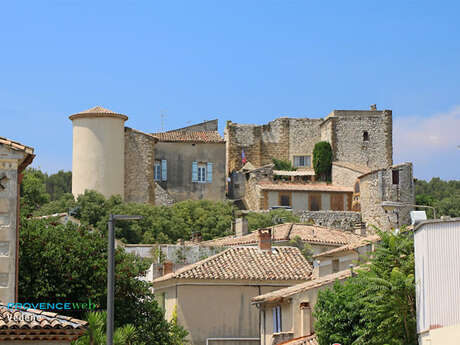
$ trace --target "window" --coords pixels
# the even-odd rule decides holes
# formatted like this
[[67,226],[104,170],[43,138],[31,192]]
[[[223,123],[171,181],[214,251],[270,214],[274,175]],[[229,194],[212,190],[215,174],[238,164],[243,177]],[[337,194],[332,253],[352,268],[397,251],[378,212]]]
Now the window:
[[160,181],[161,179],[161,162],[157,160],[156,160],[154,164],[154,180],[156,181]]
[[289,193],[284,193],[280,192],[279,197],[279,205],[282,206],[291,206],[291,194]]
[[311,156],[294,156],[294,167],[311,167]]
[[399,183],[399,170],[392,170],[392,182],[394,185],[398,185]]
[[332,273],[336,273],[339,272],[339,259],[336,259],[332,260]]
[[282,331],[281,309],[281,307],[279,306],[275,306],[277,307],[272,308],[273,314],[273,333],[278,333]]
[[206,166],[203,164],[199,164],[198,167],[198,177],[197,181],[200,182],[206,182]]
[[310,211],[317,211],[321,210],[321,194],[319,194],[309,193],[309,207]]
[[369,141],[369,135],[368,131],[364,131],[363,134],[363,141],[365,142]]
[[193,162],[192,165],[192,182],[207,183],[212,183],[212,176],[213,174],[212,163],[208,162],[207,163],[199,162]]

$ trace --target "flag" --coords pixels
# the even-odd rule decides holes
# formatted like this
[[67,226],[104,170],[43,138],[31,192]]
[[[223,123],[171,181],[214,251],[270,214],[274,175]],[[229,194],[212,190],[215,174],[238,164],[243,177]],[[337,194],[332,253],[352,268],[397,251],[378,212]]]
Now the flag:
[[244,151],[244,149],[242,149],[242,163],[245,164],[246,163],[246,159]]

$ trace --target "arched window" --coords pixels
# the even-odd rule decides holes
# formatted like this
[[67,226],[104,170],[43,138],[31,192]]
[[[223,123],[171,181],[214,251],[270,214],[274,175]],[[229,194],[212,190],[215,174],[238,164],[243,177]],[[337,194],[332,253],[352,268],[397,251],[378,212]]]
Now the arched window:
[[365,142],[369,141],[369,135],[368,131],[364,131],[363,134],[363,141]]

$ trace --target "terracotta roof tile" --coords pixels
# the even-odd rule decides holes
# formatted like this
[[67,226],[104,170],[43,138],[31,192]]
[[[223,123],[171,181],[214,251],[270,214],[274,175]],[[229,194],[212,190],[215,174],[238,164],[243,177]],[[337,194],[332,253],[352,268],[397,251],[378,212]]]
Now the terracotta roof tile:
[[[346,279],[351,276],[351,270],[345,270],[314,279],[312,279],[304,283],[299,284],[286,288],[278,290],[265,294],[257,296],[252,298],[252,303],[256,303],[277,302],[290,297],[297,294],[316,288],[331,284],[338,280],[340,281]],[[354,269],[360,269],[358,267]]]
[[128,118],[126,115],[119,113],[114,112],[110,110],[99,106],[94,107],[69,116],[69,120],[73,120],[77,118],[96,117],[113,117],[122,119],[126,121]]
[[277,344],[280,345],[319,345],[318,339],[316,334],[312,334],[310,335],[296,338]]
[[336,192],[354,192],[352,187],[333,185],[320,183],[275,183],[267,181],[262,181],[257,184],[263,190],[284,190],[307,191],[313,191]]
[[86,321],[75,319],[60,315],[55,313],[32,309],[19,308],[8,308],[5,304],[0,304],[0,341],[17,340],[29,341],[33,340],[50,341],[71,341],[76,339],[86,331],[88,325]]
[[304,280],[309,279],[312,271],[312,267],[302,255],[298,248],[290,247],[274,247],[270,250],[261,250],[257,247],[233,247],[199,262],[184,267],[173,273],[168,274],[154,280],[153,284],[170,279],[244,280]]
[[199,131],[195,132],[189,131],[170,131],[168,132],[152,133],[152,135],[158,138],[160,142],[186,142],[209,143],[225,143],[225,141],[220,135],[217,131]]
[[372,236],[364,237],[362,238],[349,244],[320,253],[313,256],[314,259],[332,255],[338,253],[347,251],[351,251],[368,245],[380,241],[380,237],[377,235],[370,235]]
[[[333,229],[321,226],[302,224],[286,223],[273,226],[272,229],[272,241],[276,242],[287,241],[293,239],[298,236],[303,241],[312,244],[319,244],[335,246],[341,246],[358,241],[366,237],[355,234],[352,232]],[[258,237],[257,230],[247,235],[239,237],[230,236],[202,242],[199,244],[209,246],[224,246],[247,245],[252,245],[258,243]]]
[[33,155],[34,151],[35,150],[31,147],[27,146],[15,141],[0,136],[0,144],[2,144],[14,150],[22,151],[28,154]]

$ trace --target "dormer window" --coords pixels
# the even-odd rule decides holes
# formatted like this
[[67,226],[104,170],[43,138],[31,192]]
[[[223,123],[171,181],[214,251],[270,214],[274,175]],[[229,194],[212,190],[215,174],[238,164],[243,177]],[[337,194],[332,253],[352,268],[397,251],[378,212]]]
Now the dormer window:
[[364,131],[363,134],[363,140],[364,142],[368,142],[369,140],[369,135],[368,131]]

